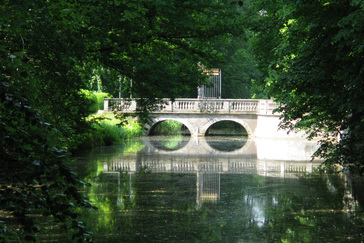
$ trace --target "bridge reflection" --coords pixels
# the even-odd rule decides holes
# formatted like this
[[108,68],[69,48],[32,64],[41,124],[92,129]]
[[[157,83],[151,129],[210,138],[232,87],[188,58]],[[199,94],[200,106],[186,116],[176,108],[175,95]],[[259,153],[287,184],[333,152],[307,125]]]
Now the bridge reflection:
[[249,174],[272,177],[291,178],[296,178],[312,172],[319,167],[321,161],[310,161],[310,157],[317,147],[317,143],[304,140],[256,140],[240,138],[242,147],[236,149],[232,151],[217,150],[209,145],[217,138],[197,138],[183,138],[175,145],[177,149],[165,149],[163,145],[163,139],[147,138],[143,138],[144,148],[136,154],[129,156],[124,155],[114,156],[105,161],[103,169],[104,173],[115,173],[128,172],[130,175],[130,185],[132,182],[132,174],[142,170],[158,173],[191,173],[196,174],[196,207],[200,208],[204,202],[217,202],[220,198],[220,180],[221,174]]
[[311,156],[318,146],[315,142],[303,140],[278,140],[235,138],[234,139],[240,140],[239,146],[234,145],[234,149],[219,150],[209,144],[218,143],[223,145],[227,141],[223,141],[218,138],[190,138],[182,137],[178,142],[174,144],[174,149],[167,149],[163,142],[168,141],[168,136],[164,139],[150,137],[142,140],[144,144],[144,148],[138,152],[138,156],[132,159],[128,156],[123,155],[111,157],[104,165],[104,172],[113,171],[121,171],[136,172],[143,168],[148,168],[148,170],[153,172],[186,173],[209,172],[226,173],[245,173],[269,176],[289,177],[297,175],[294,173],[309,173],[319,166],[319,161],[311,161]]

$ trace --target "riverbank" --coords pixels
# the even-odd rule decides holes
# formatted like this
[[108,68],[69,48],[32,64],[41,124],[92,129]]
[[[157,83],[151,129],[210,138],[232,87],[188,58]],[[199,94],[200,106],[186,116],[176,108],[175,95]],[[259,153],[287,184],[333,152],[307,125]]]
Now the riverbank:
[[84,149],[102,146],[108,146],[120,143],[125,140],[135,137],[141,136],[144,131],[144,127],[137,121],[130,118],[120,118],[111,113],[103,114],[96,114],[91,115],[88,119],[89,124],[90,122],[91,129],[89,133],[85,135],[78,145],[78,149]]

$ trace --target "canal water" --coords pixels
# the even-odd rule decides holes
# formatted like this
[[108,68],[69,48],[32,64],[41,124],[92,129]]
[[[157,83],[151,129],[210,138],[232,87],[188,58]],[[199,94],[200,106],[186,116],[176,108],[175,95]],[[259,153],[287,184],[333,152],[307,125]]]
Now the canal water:
[[93,186],[84,188],[86,194],[99,210],[83,212],[83,218],[94,233],[94,242],[364,242],[363,184],[344,174],[330,173],[319,173],[320,162],[311,162],[310,157],[317,147],[316,142],[309,142],[302,140],[286,140],[248,139],[240,137],[217,137],[195,138],[179,136],[171,137],[159,136],[139,138],[117,146],[99,148],[92,151],[85,151],[77,156],[78,162],[73,166],[82,179]]

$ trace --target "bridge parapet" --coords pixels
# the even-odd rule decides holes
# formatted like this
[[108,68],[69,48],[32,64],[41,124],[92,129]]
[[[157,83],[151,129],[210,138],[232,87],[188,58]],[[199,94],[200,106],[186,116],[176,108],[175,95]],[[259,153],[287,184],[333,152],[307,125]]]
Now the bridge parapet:
[[[264,114],[271,115],[277,106],[274,101],[270,100],[240,99],[184,99],[175,99],[173,102],[169,99],[163,99],[160,104],[158,104],[159,109],[152,111],[152,113],[212,113],[233,114]],[[107,112],[118,111],[126,113],[134,113],[137,109],[137,100],[133,99],[113,98],[104,100],[104,111]]]

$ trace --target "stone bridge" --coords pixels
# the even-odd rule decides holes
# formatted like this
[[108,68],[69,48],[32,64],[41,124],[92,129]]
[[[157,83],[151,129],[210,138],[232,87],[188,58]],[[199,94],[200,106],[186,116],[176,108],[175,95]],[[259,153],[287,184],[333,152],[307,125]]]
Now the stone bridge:
[[[160,123],[167,120],[174,120],[180,122],[187,127],[192,137],[200,136],[204,136],[210,127],[217,122],[226,121],[230,121],[238,123],[246,130],[249,137],[282,138],[302,136],[302,134],[293,134],[287,135],[286,131],[278,130],[279,118],[280,114],[273,114],[273,110],[277,107],[276,103],[271,100],[245,99],[177,99],[173,101],[165,99],[159,104],[158,108],[152,111],[152,124],[147,126],[148,130],[147,134],[150,134],[156,126]],[[108,112],[117,111],[125,113],[134,113],[137,109],[137,103],[135,99],[120,99],[115,98],[111,99],[105,99],[104,104],[104,112]]]

